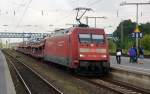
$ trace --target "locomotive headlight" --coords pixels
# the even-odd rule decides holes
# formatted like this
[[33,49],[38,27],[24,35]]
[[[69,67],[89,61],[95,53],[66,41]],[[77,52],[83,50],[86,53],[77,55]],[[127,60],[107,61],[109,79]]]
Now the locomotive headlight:
[[108,56],[106,55],[101,55],[101,57],[106,58]]
[[80,57],[85,57],[85,55],[81,54],[80,53]]

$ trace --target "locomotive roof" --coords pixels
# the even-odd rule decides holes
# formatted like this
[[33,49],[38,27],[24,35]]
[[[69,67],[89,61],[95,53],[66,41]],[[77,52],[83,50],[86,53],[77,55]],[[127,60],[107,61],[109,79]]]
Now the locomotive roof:
[[78,29],[76,28],[81,29],[99,29],[103,30],[105,29],[97,28],[85,27],[74,27],[70,28],[64,29],[55,30],[54,34],[53,32],[52,35],[53,36],[57,36],[62,35],[66,33],[72,32],[72,29]]
[[70,32],[72,32],[73,29],[92,29],[90,30],[94,29],[98,29],[103,30],[105,29],[98,28],[84,27],[70,27],[72,28],[62,29],[56,30],[54,31],[56,32],[52,33],[52,37],[55,36],[60,36],[66,34]]

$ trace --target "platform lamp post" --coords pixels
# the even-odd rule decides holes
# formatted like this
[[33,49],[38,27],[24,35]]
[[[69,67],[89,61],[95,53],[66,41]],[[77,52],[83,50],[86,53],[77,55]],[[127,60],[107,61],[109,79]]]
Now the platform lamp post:
[[124,33],[123,28],[124,30],[123,23],[123,19],[121,19],[121,35],[120,33],[121,39],[121,48],[123,48],[123,44],[124,36],[123,37]]
[[120,31],[120,37],[121,47],[123,47],[124,34],[124,23],[122,18],[121,17],[120,29],[121,33]]
[[[121,19],[120,26],[120,35],[121,47],[123,47],[123,42],[124,38],[123,33],[124,35],[123,27],[124,29],[123,24],[123,18],[120,18]],[[119,18],[119,10],[117,10],[117,17]]]
[[[123,2],[119,5],[121,6],[128,5],[135,5],[136,7],[136,30],[135,31],[138,29],[138,17],[139,5],[149,5],[150,3],[150,2],[146,3],[131,3]],[[136,34],[136,47],[138,50],[138,32],[135,32]]]

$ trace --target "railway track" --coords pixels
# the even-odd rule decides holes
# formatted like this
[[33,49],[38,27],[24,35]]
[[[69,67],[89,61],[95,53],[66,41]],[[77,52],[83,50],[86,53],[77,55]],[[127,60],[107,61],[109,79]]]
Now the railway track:
[[8,59],[10,64],[12,65],[22,84],[23,84],[26,91],[25,94],[64,94],[61,92],[51,84],[39,74],[23,63],[22,63],[8,53],[6,52],[4,53],[7,55],[7,59]]
[[142,88],[131,85],[131,84],[120,81],[117,81],[113,79],[110,78],[112,77],[108,77],[94,78],[90,78],[80,77],[76,77],[79,79],[86,81],[99,87],[103,87],[115,93],[116,94],[150,94],[150,90],[149,90]]
[[150,90],[140,87],[136,86],[126,82],[115,80],[110,77],[105,78],[107,77],[102,77],[101,79],[108,82],[112,83],[116,85],[121,86],[127,89],[129,89],[133,91],[138,92],[142,94],[150,94]]
[[[143,88],[138,87],[131,85],[131,84],[120,81],[115,81],[115,80],[110,77],[112,76],[106,77],[101,77],[99,78],[95,77],[89,78],[91,77],[84,77],[76,76],[72,74],[71,75],[78,79],[82,80],[88,83],[95,85],[97,87],[101,87],[99,88],[103,87],[105,91],[106,90],[107,92],[107,90],[111,92],[109,93],[105,93],[106,94],[110,94],[110,93],[113,94],[150,94],[150,91]],[[63,71],[67,73],[69,73],[65,71],[65,70]],[[98,93],[93,93],[96,94],[100,94]]]

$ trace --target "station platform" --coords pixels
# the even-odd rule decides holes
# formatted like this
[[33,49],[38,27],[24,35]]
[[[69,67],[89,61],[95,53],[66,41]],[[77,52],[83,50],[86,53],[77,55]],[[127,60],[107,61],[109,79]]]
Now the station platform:
[[16,94],[16,93],[13,82],[12,81],[12,80],[8,66],[6,61],[5,57],[1,51],[0,49],[0,94]]
[[115,56],[111,56],[110,59],[110,66],[113,68],[118,68],[131,71],[138,72],[145,74],[146,74],[150,75],[150,59],[144,59],[142,60],[143,64],[133,63],[129,63],[129,57],[121,57],[121,64],[117,64],[116,57]]

